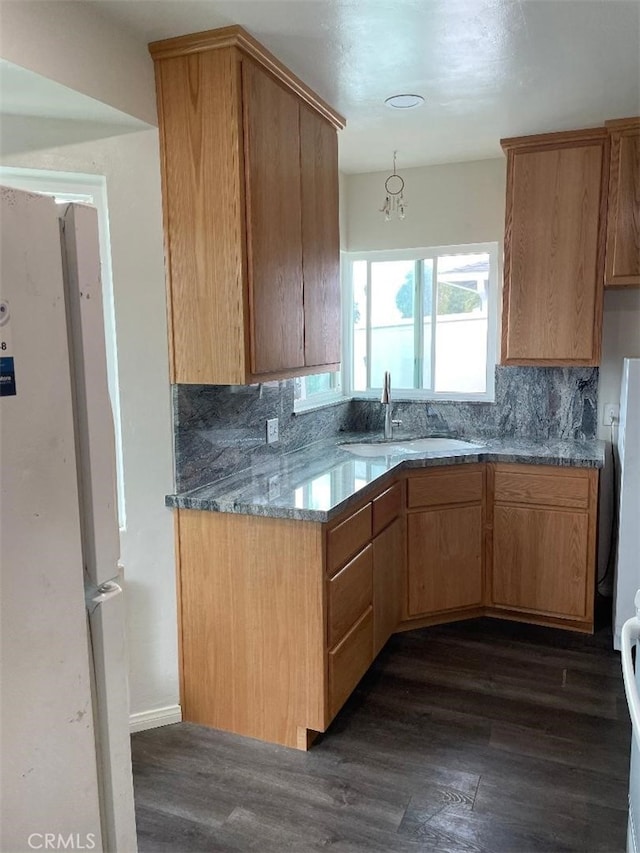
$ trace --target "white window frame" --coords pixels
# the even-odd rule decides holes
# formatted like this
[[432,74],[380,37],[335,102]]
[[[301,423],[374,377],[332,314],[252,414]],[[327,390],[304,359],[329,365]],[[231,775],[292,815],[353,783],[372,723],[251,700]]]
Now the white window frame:
[[105,176],[78,173],[0,166],[0,183],[13,188],[58,197],[62,201],[89,202],[97,209],[99,238],[108,386],[114,421],[116,464],[116,482],[119,526],[121,532],[126,531],[126,512],[118,363],[114,298],[111,257],[111,245],[109,225],[106,180]]
[[489,272],[487,302],[487,329],[486,390],[482,392],[438,392],[434,390],[394,388],[392,379],[392,396],[394,400],[415,401],[495,401],[495,368],[497,361],[499,250],[497,242],[446,246],[427,247],[405,250],[391,250],[345,253],[343,259],[343,338],[342,383],[343,396],[352,399],[379,399],[381,389],[374,388],[366,391],[352,389],[353,361],[353,288],[352,271],[354,261],[418,261],[448,254],[476,254],[485,253],[489,255]]

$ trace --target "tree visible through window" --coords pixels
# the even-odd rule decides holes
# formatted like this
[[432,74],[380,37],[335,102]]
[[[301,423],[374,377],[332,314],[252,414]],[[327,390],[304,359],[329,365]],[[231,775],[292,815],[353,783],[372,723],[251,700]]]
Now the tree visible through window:
[[494,362],[495,299],[497,255],[497,244],[418,250],[414,253],[402,252],[373,253],[349,259],[352,303],[352,346],[346,355],[351,389],[355,392],[367,392],[381,387],[385,370],[391,370],[394,390],[420,391],[423,396],[454,395],[483,396],[492,392],[491,381]]

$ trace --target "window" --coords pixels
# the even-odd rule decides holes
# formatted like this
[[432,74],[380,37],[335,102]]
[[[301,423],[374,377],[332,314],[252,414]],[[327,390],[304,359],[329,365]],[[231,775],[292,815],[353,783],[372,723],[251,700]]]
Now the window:
[[0,166],[0,183],[18,189],[53,196],[57,203],[78,202],[92,204],[98,212],[98,222],[104,317],[108,387],[114,422],[116,454],[116,477],[119,526],[121,531],[126,529],[126,516],[119,388],[114,298],[111,265],[111,252],[106,187],[106,180],[103,176],[7,167]]
[[299,412],[311,410],[343,399],[341,389],[341,372],[316,374],[303,377],[295,377],[294,382],[294,411]]
[[497,243],[346,255],[344,306],[346,310],[343,361],[343,388],[351,396],[373,396],[381,390],[385,370],[391,371],[393,395],[397,399],[493,399],[496,348],[497,278]]

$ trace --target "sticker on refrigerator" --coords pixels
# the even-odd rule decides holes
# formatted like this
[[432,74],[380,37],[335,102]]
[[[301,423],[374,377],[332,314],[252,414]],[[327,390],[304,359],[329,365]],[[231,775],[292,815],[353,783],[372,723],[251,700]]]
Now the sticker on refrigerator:
[[0,397],[16,395],[16,386],[14,362],[13,357],[0,357]]

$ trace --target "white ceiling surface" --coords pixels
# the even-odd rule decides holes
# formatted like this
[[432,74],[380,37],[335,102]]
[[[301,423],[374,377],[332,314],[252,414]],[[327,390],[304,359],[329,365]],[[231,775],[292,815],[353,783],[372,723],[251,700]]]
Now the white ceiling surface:
[[64,121],[82,121],[135,130],[148,128],[147,124],[106,104],[26,69],[0,58],[0,112],[1,116],[15,116]]
[[[383,0],[106,0],[86,0],[146,42],[236,23],[243,26],[347,118],[347,129],[340,134],[340,160],[343,171],[360,172],[390,169],[393,149],[397,149],[399,171],[402,167],[498,157],[500,137],[593,126],[611,118],[640,114],[640,0]],[[424,95],[427,104],[413,111],[396,112],[382,104],[386,97],[401,92],[415,92]]]

